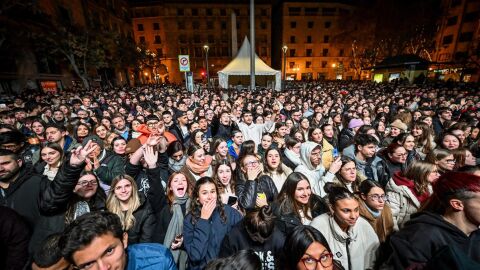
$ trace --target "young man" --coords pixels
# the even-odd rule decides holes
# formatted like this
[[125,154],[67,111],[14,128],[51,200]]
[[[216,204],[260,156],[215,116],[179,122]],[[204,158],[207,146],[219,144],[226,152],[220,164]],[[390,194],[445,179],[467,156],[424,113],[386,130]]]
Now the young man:
[[[265,132],[269,132],[274,125],[274,121],[268,121],[263,124],[259,124],[253,123],[253,115],[251,111],[244,111],[242,117],[242,122],[238,123],[238,127],[243,134],[245,140],[253,140],[256,145],[260,144],[262,135]],[[278,105],[275,105],[272,115],[271,119],[275,119],[278,112]]]
[[111,269],[122,270],[126,269],[131,270],[137,269],[148,270],[173,270],[177,269],[170,250],[159,244],[150,243],[148,244],[138,244],[128,247],[128,234],[123,231],[121,223],[118,216],[112,213],[106,212],[94,212],[83,215],[71,223],[65,230],[59,242],[63,251],[63,256],[78,269]]
[[68,152],[77,147],[78,145],[77,141],[73,138],[68,135],[67,134],[66,128],[62,125],[54,124],[47,124],[45,127],[45,135],[48,142],[53,142],[58,144],[63,147],[64,152]]
[[126,123],[124,117],[120,114],[116,114],[112,119],[112,123],[115,129],[114,128],[115,133],[119,134],[121,136],[126,140],[129,141],[127,140],[131,139],[131,133],[129,129],[126,125]]
[[471,173],[459,172],[448,172],[440,177],[433,187],[433,194],[426,203],[422,211],[414,215],[404,228],[391,237],[391,245],[393,249],[392,262],[395,269],[420,269],[415,267],[425,265],[435,256],[435,261],[444,259],[444,269],[462,269],[451,264],[452,261],[434,255],[447,245],[469,259],[480,265],[480,176]]
[[360,174],[362,174],[368,178],[376,181],[384,186],[389,182],[390,176],[388,172],[387,167],[384,160],[376,155],[377,150],[378,140],[374,136],[367,134],[358,134],[355,138],[355,152],[353,156],[346,155],[355,160],[357,169]]
[[441,134],[444,128],[444,125],[445,121],[450,121],[452,118],[452,112],[450,108],[446,107],[440,107],[437,111],[437,117],[435,117],[431,120],[433,120],[433,128],[435,132],[437,135]]

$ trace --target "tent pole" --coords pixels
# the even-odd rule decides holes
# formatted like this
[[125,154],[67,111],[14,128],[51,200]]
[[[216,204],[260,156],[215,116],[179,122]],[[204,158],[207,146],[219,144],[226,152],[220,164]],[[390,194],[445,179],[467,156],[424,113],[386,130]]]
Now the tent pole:
[[250,46],[251,44],[250,51],[250,87],[251,91],[255,91],[255,21],[254,17],[255,15],[254,4],[254,0],[250,0]]

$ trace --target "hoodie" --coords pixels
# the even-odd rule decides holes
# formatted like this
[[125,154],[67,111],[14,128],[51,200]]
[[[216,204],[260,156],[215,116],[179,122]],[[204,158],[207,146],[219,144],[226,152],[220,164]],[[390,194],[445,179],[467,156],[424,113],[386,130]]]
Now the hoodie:
[[326,194],[324,190],[324,185],[328,182],[332,182],[335,175],[329,172],[325,173],[325,169],[322,164],[322,162],[317,166],[315,167],[312,165],[310,160],[311,154],[314,148],[318,147],[319,145],[313,142],[306,142],[301,145],[300,154],[301,159],[302,163],[296,167],[295,172],[299,172],[305,175],[309,181],[312,189],[313,193],[318,195],[323,198]]
[[462,251],[471,259],[480,264],[480,230],[476,230],[468,236],[454,225],[448,222],[440,215],[428,212],[421,212],[416,214],[412,215],[412,219],[406,223],[405,227],[391,237],[391,246],[393,251],[392,257],[390,262],[395,269],[405,269],[413,264],[419,264],[426,263],[438,251],[443,247],[448,246],[456,248]]

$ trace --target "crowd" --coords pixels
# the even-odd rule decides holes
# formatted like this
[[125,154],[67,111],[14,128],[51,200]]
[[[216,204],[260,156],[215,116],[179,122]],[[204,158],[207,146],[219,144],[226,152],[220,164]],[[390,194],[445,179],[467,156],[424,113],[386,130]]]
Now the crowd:
[[339,81],[331,82],[293,83],[284,92],[261,88],[256,91],[205,89],[193,93],[174,85],[164,85],[67,91],[52,93],[25,92],[17,96],[4,95],[0,97],[0,264],[1,269],[229,269],[234,265],[241,269],[432,269],[440,265],[447,269],[480,269],[480,263],[480,131],[480,98],[478,85],[439,82],[421,85]]

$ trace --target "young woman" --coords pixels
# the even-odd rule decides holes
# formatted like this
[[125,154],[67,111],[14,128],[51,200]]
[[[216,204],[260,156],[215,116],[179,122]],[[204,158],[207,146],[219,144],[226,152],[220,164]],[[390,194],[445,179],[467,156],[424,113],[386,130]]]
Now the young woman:
[[282,159],[284,164],[290,168],[291,170],[295,170],[296,167],[302,163],[300,156],[300,150],[301,142],[294,138],[290,137],[289,136],[286,140],[286,145],[285,149],[282,154]]
[[286,237],[285,246],[285,254],[289,254],[286,257],[286,269],[293,270],[343,270],[344,268],[339,262],[333,259],[334,255],[325,237],[316,229],[310,226],[301,225],[296,227],[294,231]]
[[387,148],[383,149],[380,153],[381,156],[385,159],[388,170],[390,177],[397,172],[403,172],[406,170],[407,166],[406,162],[407,160],[407,151],[403,146],[398,144],[399,143],[390,143]]
[[114,153],[124,158],[126,158],[126,151],[127,141],[121,136],[114,139],[111,144],[111,147]]
[[124,231],[128,232],[128,240],[130,244],[141,243],[147,243],[152,242],[152,237],[156,222],[154,214],[148,201],[139,193],[135,180],[131,177],[127,175],[117,175],[112,181],[111,190],[108,196],[106,205],[108,210],[109,211],[119,216]]
[[308,119],[308,118],[303,117],[300,121],[299,123],[298,130],[300,131],[304,138],[308,138],[308,132],[310,128],[310,123]]
[[[35,138],[37,142],[38,140],[38,144],[42,145],[46,143],[45,130],[45,122],[44,122],[40,119],[35,119],[32,121],[32,125],[31,127],[33,134],[33,136],[31,137]],[[31,143],[29,144],[33,144],[35,143]]]
[[291,232],[296,226],[310,224],[313,219],[318,216],[329,211],[328,206],[321,197],[312,193],[310,183],[306,176],[295,171],[288,176],[274,204],[274,211],[279,221],[280,230],[287,234]]
[[196,182],[195,187],[192,193],[191,208],[184,220],[183,235],[183,244],[189,258],[189,269],[195,270],[204,268],[209,260],[215,259],[218,255],[220,250],[220,245],[225,235],[229,233],[234,225],[238,223],[242,218],[241,214],[236,210],[229,206],[223,204],[219,195],[217,186],[212,178],[208,177],[202,177]]
[[342,164],[339,171],[336,174],[333,182],[338,185],[347,188],[350,192],[355,193],[359,191],[360,184],[363,180],[359,174],[357,174],[356,163],[354,160],[346,156],[342,156],[341,159]]
[[48,142],[40,151],[42,162],[38,162],[35,166],[36,171],[41,174],[46,175],[50,181],[53,181],[62,163],[64,154],[62,147],[56,143],[52,143]]
[[[275,130],[272,135],[273,137],[272,145],[276,147],[276,148],[283,149],[285,148],[285,143],[286,135],[288,134],[289,128],[286,122],[277,122],[275,125]],[[292,124],[293,126],[293,121]]]
[[74,137],[77,141],[78,143],[82,143],[84,138],[88,137],[89,136],[91,132],[90,128],[87,124],[81,123],[79,123],[74,129]]
[[280,150],[276,148],[268,148],[265,153],[264,170],[264,174],[270,176],[275,184],[278,192],[281,190],[284,183],[287,178],[293,171],[287,166],[283,164],[280,152]]
[[453,170],[457,170],[465,166],[477,166],[476,159],[473,155],[468,149],[464,148],[460,148],[452,151],[454,158],[456,162]]
[[211,165],[212,161],[212,157],[210,155],[206,155],[204,149],[199,146],[193,145],[188,148],[187,153],[187,157],[185,165],[179,172],[181,172],[186,176],[190,186],[194,186],[196,181],[202,177],[206,176],[211,177],[213,174],[213,169]]
[[108,145],[107,143],[107,139],[111,134],[107,127],[102,124],[100,125],[95,126],[93,130],[94,134],[98,136],[99,138],[103,140],[104,144],[104,145]]
[[430,153],[436,146],[436,144],[433,139],[433,134],[432,136],[431,130],[428,126],[428,125],[423,122],[414,122],[411,133],[414,136],[415,140],[416,148],[416,152],[420,155],[421,159],[425,159],[426,155]]
[[445,132],[439,137],[437,143],[441,148],[450,150],[454,150],[462,147],[462,145],[461,141],[457,136],[452,133],[448,132]]
[[232,156],[228,154],[228,149],[227,142],[222,138],[218,137],[213,140],[212,147],[211,146],[213,157],[212,166],[216,166],[217,162],[221,162],[224,160],[231,165],[232,169],[235,170],[236,166],[235,160]]
[[386,186],[385,190],[388,196],[394,220],[395,231],[402,228],[406,222],[410,219],[410,215],[417,212],[423,202],[427,200],[431,194],[431,184],[435,182],[439,177],[440,175],[437,170],[437,166],[433,164],[423,161],[418,161],[411,164],[411,165],[404,173],[398,172],[394,174]]
[[437,166],[438,167],[438,171],[441,175],[442,174],[448,171],[452,171],[455,167],[456,161],[451,151],[450,151],[446,149],[434,149],[432,152],[427,155],[425,161],[426,161]]
[[215,166],[213,179],[214,179],[218,187],[219,193],[223,204],[227,204],[231,206],[236,209],[238,209],[238,197],[235,190],[236,184],[234,177],[234,174],[232,168],[229,163],[224,159]]
[[168,170],[170,174],[180,171],[185,165],[187,159],[187,155],[185,155],[185,152],[184,147],[182,143],[178,141],[173,141],[175,142],[170,143],[168,147],[166,152],[168,156]]
[[204,152],[209,152],[210,150],[210,145],[207,140],[207,138],[203,131],[202,131],[198,129],[194,131],[193,131],[190,138],[190,145],[196,145],[201,147],[206,151]]
[[421,159],[420,155],[416,152],[416,149],[415,140],[414,136],[408,133],[403,133],[398,136],[394,138],[393,142],[398,144],[404,147],[407,152],[406,164],[407,168],[411,163]]
[[263,167],[259,158],[257,155],[248,154],[240,160],[240,167],[243,178],[239,179],[237,186],[237,193],[240,206],[244,209],[248,210],[267,205],[274,201],[278,193],[277,189],[271,177],[263,174]]
[[261,142],[257,147],[257,152],[263,161],[265,157],[265,153],[272,145],[273,136],[268,133],[265,133],[262,135]]
[[370,223],[375,231],[381,243],[384,243],[392,232],[393,232],[394,224],[391,208],[387,202],[388,198],[380,184],[372,180],[368,179],[360,183],[359,192],[361,200],[360,207],[360,215]]
[[356,270],[373,269],[375,261],[377,249],[380,243],[378,237],[370,224],[364,219],[359,217],[359,201],[357,197],[346,188],[333,185],[327,185],[327,189],[328,197],[332,212],[323,214],[317,217],[312,221],[311,226],[317,229],[324,235],[331,247],[334,259],[338,259],[345,268],[351,270]]

